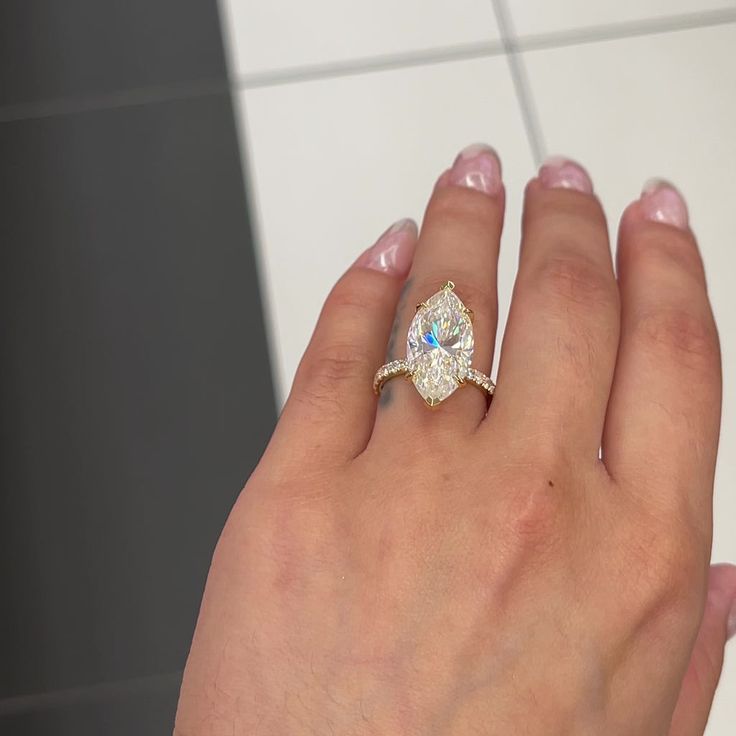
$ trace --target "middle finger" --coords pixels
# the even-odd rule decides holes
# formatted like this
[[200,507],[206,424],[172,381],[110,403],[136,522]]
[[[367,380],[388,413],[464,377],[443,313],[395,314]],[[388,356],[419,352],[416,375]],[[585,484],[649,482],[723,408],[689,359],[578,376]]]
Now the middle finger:
[[485,429],[493,433],[506,426],[513,441],[533,441],[540,450],[545,448],[555,453],[572,449],[597,461],[619,339],[619,300],[605,218],[586,171],[572,162],[553,158],[541,169],[538,177],[530,182],[526,190],[519,268],[500,357],[498,384]]

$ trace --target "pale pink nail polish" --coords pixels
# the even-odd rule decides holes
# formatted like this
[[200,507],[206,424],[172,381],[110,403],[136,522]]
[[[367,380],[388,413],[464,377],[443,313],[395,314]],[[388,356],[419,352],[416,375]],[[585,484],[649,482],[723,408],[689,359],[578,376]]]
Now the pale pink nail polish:
[[474,144],[465,148],[458,154],[446,179],[446,184],[474,189],[490,196],[497,196],[502,190],[502,176],[500,160],[494,149],[484,144]]
[[732,604],[728,619],[727,626],[727,640],[733,639],[736,635],[736,597],[732,603]]
[[645,184],[640,199],[640,206],[643,216],[648,220],[669,225],[682,229],[687,229],[689,225],[688,209],[684,199],[675,187],[667,182],[660,179],[652,179]]
[[593,194],[593,184],[586,170],[581,166],[573,161],[562,157],[555,156],[547,158],[540,168],[538,176],[539,181],[544,188],[553,189],[567,189],[589,194]]
[[357,266],[368,268],[392,275],[403,275],[408,273],[412,261],[414,248],[418,233],[417,225],[412,219],[406,218],[396,222],[381,235],[375,244],[361,255],[356,262]]
[[710,566],[708,585],[708,590],[706,606],[720,619],[725,613],[726,617],[726,641],[736,637],[736,565],[729,563],[718,563]]

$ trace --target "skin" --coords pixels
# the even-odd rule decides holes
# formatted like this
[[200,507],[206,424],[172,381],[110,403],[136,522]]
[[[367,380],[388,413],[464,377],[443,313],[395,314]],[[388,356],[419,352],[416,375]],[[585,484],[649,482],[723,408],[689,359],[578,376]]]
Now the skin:
[[490,371],[496,326],[496,266],[504,209],[503,188],[490,194],[449,183],[445,173],[431,196],[409,273],[368,268],[361,259],[337,282],[325,305],[272,441],[230,515],[215,552],[181,692],[175,736],[289,735],[545,735],[693,736],[703,733],[722,662],[729,611],[736,592],[735,568],[709,565],[713,476],[719,426],[720,366],[718,340],[696,242],[690,229],[649,220],[637,200],[621,219],[615,274],[604,213],[594,194],[530,183],[526,191],[518,274],[492,403],[476,388],[464,388],[430,411],[407,380],[391,380],[379,402],[370,390],[374,371],[387,357],[400,357],[414,307],[451,277],[462,300],[475,311],[476,367]]

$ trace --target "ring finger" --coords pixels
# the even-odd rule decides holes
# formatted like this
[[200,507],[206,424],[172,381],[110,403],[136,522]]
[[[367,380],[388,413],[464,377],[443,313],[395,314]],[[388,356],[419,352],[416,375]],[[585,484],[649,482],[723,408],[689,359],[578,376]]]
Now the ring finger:
[[[494,151],[487,146],[476,144],[465,149],[458,155],[452,167],[439,178],[427,208],[411,271],[398,308],[389,346],[387,361],[404,358],[406,335],[418,304],[425,302],[450,280],[455,284],[455,293],[473,313],[474,352],[471,365],[487,374],[491,367],[497,316],[496,270],[504,207],[504,191],[499,160]],[[486,413],[487,401],[483,392],[471,386],[459,391],[429,411],[425,403],[432,403],[432,396],[422,398],[411,382],[394,379],[384,386],[377,416],[375,433],[390,438],[408,422],[420,422],[420,428],[429,431],[457,424],[470,428],[476,427]],[[436,346],[438,354],[444,350],[443,335],[430,335],[429,340],[440,339]]]

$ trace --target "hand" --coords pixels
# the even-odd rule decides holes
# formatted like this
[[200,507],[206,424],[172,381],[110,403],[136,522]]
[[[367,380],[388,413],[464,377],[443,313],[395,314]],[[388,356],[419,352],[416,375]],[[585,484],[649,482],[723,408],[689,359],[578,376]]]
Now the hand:
[[429,410],[409,380],[392,379],[378,402],[371,389],[374,372],[385,359],[402,358],[404,340],[416,306],[451,278],[462,301],[474,311],[475,368],[490,371],[496,328],[496,264],[505,203],[499,163],[491,149],[473,145],[436,182],[418,242],[413,222],[398,222],[346,272],[328,298],[272,441],[232,512],[215,553],[181,693],[176,728],[177,736],[510,734],[545,735],[693,736],[703,733],[722,660],[729,613],[736,597],[736,567],[709,567],[712,489],[720,407],[719,348],[700,259],[681,196],[667,184],[655,184],[627,209],[621,221],[615,276],[603,212],[585,171],[571,162],[552,160],[527,187],[519,268],[501,355],[497,389],[489,409],[484,392],[468,385]]

